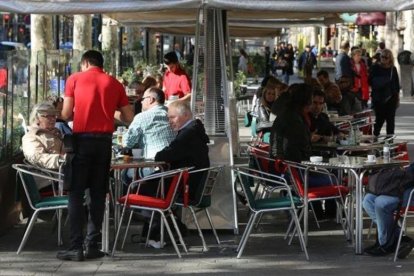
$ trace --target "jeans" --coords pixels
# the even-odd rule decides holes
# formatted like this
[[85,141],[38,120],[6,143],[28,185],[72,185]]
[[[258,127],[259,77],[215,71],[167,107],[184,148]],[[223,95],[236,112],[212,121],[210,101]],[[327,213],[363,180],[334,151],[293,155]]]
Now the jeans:
[[69,193],[69,204],[68,209],[70,225],[70,239],[72,248],[82,248],[84,241],[83,234],[83,230],[85,219],[84,201],[85,189],[89,188],[90,198],[88,205],[87,235],[84,243],[90,245],[96,245],[99,241],[103,219],[105,206],[105,199],[109,183],[109,174],[111,157],[112,135],[90,135],[74,134],[74,140],[75,156],[72,162],[72,181]]
[[363,209],[367,212],[369,216],[377,226],[378,240],[380,245],[385,246],[387,242],[393,238],[394,232],[394,212],[397,208],[399,203],[399,198],[393,196],[381,195],[377,196],[369,193],[367,193],[364,198],[363,203]]

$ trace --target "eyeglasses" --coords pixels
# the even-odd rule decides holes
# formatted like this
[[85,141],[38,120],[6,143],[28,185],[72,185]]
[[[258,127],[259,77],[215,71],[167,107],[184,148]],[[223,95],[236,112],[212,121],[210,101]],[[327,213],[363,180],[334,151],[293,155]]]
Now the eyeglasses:
[[382,54],[381,58],[384,59],[389,59],[391,57],[387,56],[383,56]]
[[141,102],[142,102],[147,98],[151,98],[151,96],[147,96],[142,98],[141,97]]
[[50,114],[38,114],[39,117],[50,119],[56,119],[57,117],[56,115]]

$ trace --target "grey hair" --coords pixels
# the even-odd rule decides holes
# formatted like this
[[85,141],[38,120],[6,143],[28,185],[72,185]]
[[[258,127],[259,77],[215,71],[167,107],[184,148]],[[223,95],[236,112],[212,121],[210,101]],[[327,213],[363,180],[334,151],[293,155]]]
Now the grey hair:
[[191,110],[190,105],[187,101],[172,101],[168,106],[168,108],[174,108],[180,116],[186,116],[193,117],[193,115]]
[[38,116],[39,112],[44,112],[51,113],[56,112],[56,110],[54,106],[51,102],[40,102],[35,105],[30,113],[29,122],[30,125],[34,125],[38,123]]

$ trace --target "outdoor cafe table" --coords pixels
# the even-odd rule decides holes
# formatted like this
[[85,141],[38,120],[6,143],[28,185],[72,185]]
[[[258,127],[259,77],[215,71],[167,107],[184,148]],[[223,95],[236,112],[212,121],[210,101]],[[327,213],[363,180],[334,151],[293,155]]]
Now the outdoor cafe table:
[[[132,157],[127,160],[125,160],[122,158],[113,159],[111,162],[111,168],[114,172],[114,192],[113,196],[114,206],[114,225],[116,229],[120,218],[120,213],[121,209],[119,204],[117,203],[117,199],[122,196],[123,186],[121,175],[122,170],[129,169],[135,169],[153,167],[160,167],[162,171],[166,164],[166,163],[162,161],[155,161],[152,159],[133,159]],[[102,230],[102,251],[108,253],[109,251],[109,209],[110,198],[108,194],[106,204],[104,219]]]
[[[386,168],[399,167],[409,164],[409,161],[395,160],[390,160],[389,162],[385,162],[382,158],[377,158],[376,162],[367,162],[367,158],[363,157],[349,156],[339,156],[341,157],[330,158],[328,162],[318,162],[302,161],[302,164],[310,167],[341,170],[348,170],[349,172],[348,177],[349,181],[354,180],[355,194],[355,254],[362,254],[362,242],[363,225],[362,199],[363,201],[362,181],[365,173],[369,170],[382,169]],[[304,227],[304,231],[307,231],[307,222],[308,210],[307,199],[305,196]],[[307,191],[307,184],[305,180],[305,191]]]

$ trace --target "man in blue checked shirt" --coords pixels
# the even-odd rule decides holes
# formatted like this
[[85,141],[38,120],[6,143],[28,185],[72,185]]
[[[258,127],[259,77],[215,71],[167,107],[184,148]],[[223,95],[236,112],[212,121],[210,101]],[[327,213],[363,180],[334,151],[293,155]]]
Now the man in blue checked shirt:
[[[147,159],[152,159],[158,151],[160,151],[170,144],[176,135],[170,126],[167,114],[168,113],[167,109],[164,105],[165,99],[165,95],[163,91],[155,87],[151,87],[145,91],[141,100],[142,106],[142,112],[136,115],[129,127],[127,132],[123,137],[123,146],[129,148],[139,148],[143,150],[143,157]],[[152,171],[149,167],[141,172],[142,176],[149,175]]]

